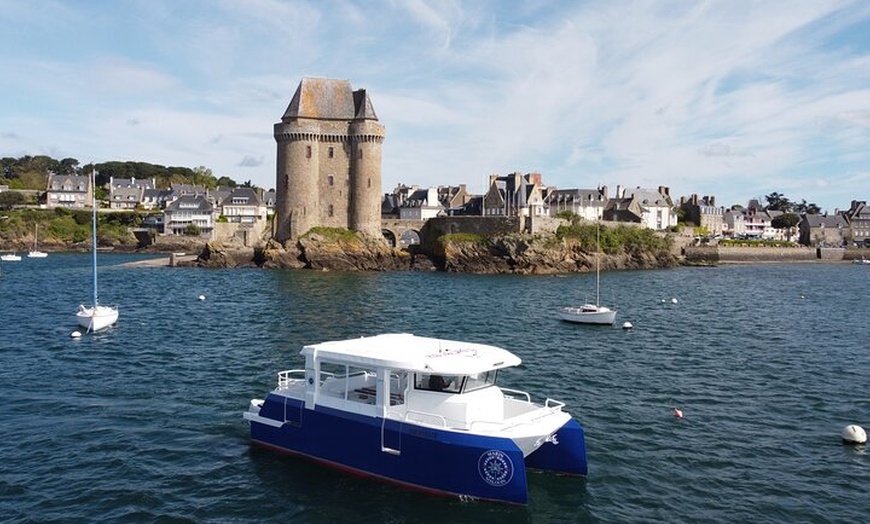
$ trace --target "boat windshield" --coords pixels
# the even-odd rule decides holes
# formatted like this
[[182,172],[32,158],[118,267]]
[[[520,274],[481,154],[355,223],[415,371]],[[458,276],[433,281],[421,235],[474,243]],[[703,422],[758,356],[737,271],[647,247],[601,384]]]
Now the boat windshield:
[[457,393],[461,391],[462,386],[463,376],[459,375],[422,374],[416,374],[415,379],[415,388],[421,390],[435,391],[453,393]]
[[474,374],[467,376],[464,392],[468,392],[477,390],[494,385],[496,380],[497,370],[491,370],[485,372]]
[[437,391],[453,393],[468,392],[477,390],[494,385],[496,380],[497,370],[493,370],[470,375],[450,375],[428,374],[417,374],[415,382],[416,389],[431,391]]

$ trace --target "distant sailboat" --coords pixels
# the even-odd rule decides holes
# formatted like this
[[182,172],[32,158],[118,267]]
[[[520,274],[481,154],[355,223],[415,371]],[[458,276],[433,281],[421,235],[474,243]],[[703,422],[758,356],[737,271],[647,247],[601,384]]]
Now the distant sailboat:
[[48,256],[47,253],[38,250],[38,223],[35,227],[35,232],[33,249],[28,252],[27,257],[30,258],[45,258]]
[[95,188],[95,171],[92,175],[92,190],[94,190],[94,195],[92,205],[92,246],[93,268],[93,306],[80,305],[76,314],[78,325],[90,332],[95,332],[114,325],[118,321],[119,311],[117,307],[100,305],[98,299],[97,272],[97,238],[96,234],[97,224]]
[[564,307],[559,310],[559,317],[563,320],[571,322],[589,324],[608,325],[612,325],[615,321],[617,310],[600,305],[600,224],[597,229],[596,250],[596,299],[594,304],[588,303],[578,306],[568,306]]

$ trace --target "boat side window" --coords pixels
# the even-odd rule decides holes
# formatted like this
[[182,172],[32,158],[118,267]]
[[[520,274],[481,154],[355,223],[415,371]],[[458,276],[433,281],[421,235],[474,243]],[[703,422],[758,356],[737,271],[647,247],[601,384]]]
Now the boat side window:
[[494,385],[497,377],[497,370],[491,370],[485,372],[474,374],[467,376],[465,390],[467,392],[482,389]]
[[360,402],[373,404],[375,399],[376,377],[376,372],[372,370],[323,361],[320,366],[320,374],[319,378],[321,391],[324,395]]
[[392,406],[404,404],[404,395],[408,380],[408,373],[404,371],[392,371],[389,373],[390,381],[390,405]]
[[421,390],[457,393],[461,391],[464,376],[458,375],[451,375],[431,374],[419,373],[415,375],[415,388]]

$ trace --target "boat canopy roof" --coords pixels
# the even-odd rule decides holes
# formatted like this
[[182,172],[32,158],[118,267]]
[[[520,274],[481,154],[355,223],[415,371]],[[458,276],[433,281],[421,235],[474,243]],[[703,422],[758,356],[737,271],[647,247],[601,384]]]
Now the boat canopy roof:
[[301,352],[304,356],[344,363],[361,367],[379,367],[427,373],[436,373],[448,375],[467,375],[516,366],[521,363],[521,359],[507,350],[491,345],[423,337],[405,333],[401,334],[384,334],[347,340],[326,342],[304,346]]

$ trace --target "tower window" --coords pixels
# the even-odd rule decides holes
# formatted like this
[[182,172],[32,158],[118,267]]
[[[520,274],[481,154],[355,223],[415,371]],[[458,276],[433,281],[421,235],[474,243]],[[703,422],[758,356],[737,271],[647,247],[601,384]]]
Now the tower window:
[[367,187],[370,188],[371,188],[371,178],[368,178],[367,181]]
[[327,181],[329,186],[333,186],[334,184],[334,175],[331,174],[327,176]]
[[333,217],[334,215],[334,208],[332,204],[331,203],[328,207],[328,215],[329,217]]
[[312,154],[312,149],[310,145],[309,145],[307,146],[306,147],[306,158],[311,158]]
[[358,153],[357,157],[358,159],[362,159],[363,157],[363,151],[360,147],[360,149],[358,149]]
[[334,147],[331,147],[331,145],[328,149],[328,158],[334,158]]
[[289,174],[285,174],[284,177],[284,188],[286,191],[289,187],[289,178],[290,178]]

